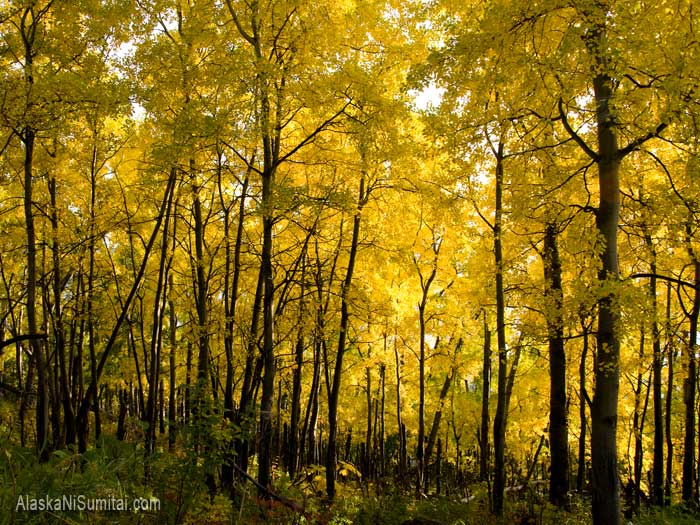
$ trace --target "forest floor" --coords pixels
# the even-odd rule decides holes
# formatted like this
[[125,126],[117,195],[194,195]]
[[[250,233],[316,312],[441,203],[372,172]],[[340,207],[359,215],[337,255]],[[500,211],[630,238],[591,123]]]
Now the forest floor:
[[[105,436],[99,446],[82,455],[66,451],[54,452],[47,464],[38,463],[33,449],[16,446],[0,435],[0,524],[169,524],[312,525],[485,525],[499,522],[488,511],[488,497],[485,485],[476,484],[451,495],[431,495],[416,499],[409,488],[388,479],[372,484],[348,480],[339,482],[336,501],[330,506],[323,497],[323,469],[317,467],[304,477],[293,481],[283,473],[277,473],[275,491],[284,502],[260,499],[254,486],[250,484],[243,485],[233,500],[223,495],[209,496],[204,473],[209,466],[192,460],[187,450],[157,451],[150,466],[150,483],[144,483],[145,468],[142,447]],[[590,503],[585,497],[573,496],[570,511],[561,511],[547,503],[544,495],[532,488],[509,492],[503,524],[591,524]],[[33,510],[26,508],[28,498],[59,498],[65,495],[82,496],[89,498],[114,498],[131,501],[135,497],[158,500],[160,508],[141,512],[67,509]],[[683,525],[700,522],[698,514],[686,512],[679,506],[661,510],[643,509],[639,514],[622,522],[637,525],[667,524]]]

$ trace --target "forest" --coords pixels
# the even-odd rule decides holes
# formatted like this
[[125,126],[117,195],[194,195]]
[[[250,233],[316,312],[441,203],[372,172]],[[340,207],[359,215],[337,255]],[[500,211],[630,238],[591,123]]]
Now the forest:
[[398,525],[696,523],[700,518],[700,396],[698,392],[700,288],[700,14],[693,0],[1,0],[0,5],[0,523],[375,524]]

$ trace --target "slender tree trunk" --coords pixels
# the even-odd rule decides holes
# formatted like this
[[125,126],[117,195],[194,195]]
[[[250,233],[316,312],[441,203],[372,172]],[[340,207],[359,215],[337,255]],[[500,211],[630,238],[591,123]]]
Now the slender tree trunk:
[[[371,468],[371,452],[372,422],[372,401],[371,390],[372,378],[370,366],[365,368],[366,386],[366,408],[367,412],[366,417],[365,453],[362,459],[363,463],[363,477],[368,480]],[[368,360],[371,358],[371,347],[369,347],[367,356]]]
[[251,315],[250,339],[248,341],[246,352],[246,362],[242,387],[240,396],[239,407],[236,417],[236,424],[243,429],[243,436],[237,439],[235,444],[238,466],[243,472],[247,472],[250,440],[248,434],[254,431],[253,417],[254,389],[255,376],[257,376],[257,365],[255,356],[258,346],[258,330],[263,298],[263,273],[261,268],[258,275],[258,280]]
[[440,243],[434,240],[433,245],[434,257],[430,274],[425,278],[415,257],[414,264],[418,272],[422,294],[420,302],[418,306],[419,314],[420,339],[419,344],[419,423],[417,453],[417,466],[416,493],[419,494],[426,490],[424,486],[425,466],[425,394],[426,330],[426,319],[425,315],[430,287],[436,275],[439,249]]
[[[300,441],[299,439],[300,431],[299,427],[301,415],[301,397],[304,344],[303,325],[303,320],[300,324],[295,347],[295,367],[293,373],[293,380],[289,437],[288,458],[287,464],[290,477],[294,477],[298,468],[299,448]],[[302,284],[302,297],[304,292],[304,288]],[[300,318],[304,315],[300,313]]]
[[[635,436],[634,471],[634,483],[635,487],[634,508],[634,512],[638,512],[641,504],[641,486],[643,463],[644,456],[643,437],[645,420],[647,411],[650,391],[651,381],[647,380],[643,405],[640,407],[639,414],[635,414],[633,423]],[[638,387],[639,393],[641,396],[641,391],[644,386],[644,383],[641,372],[639,376]]]
[[686,241],[694,264],[694,281],[696,286],[692,310],[690,316],[690,322],[688,342],[688,367],[684,387],[685,423],[682,487],[682,498],[684,502],[690,502],[696,497],[695,476],[695,441],[696,423],[695,410],[697,383],[696,361],[697,343],[698,317],[700,313],[700,261],[694,254],[691,246],[689,228]]
[[175,309],[174,292],[174,282],[173,275],[170,273],[168,286],[169,298],[168,304],[169,314],[169,342],[170,346],[169,359],[169,388],[168,411],[168,446],[170,451],[174,450],[178,429],[176,407],[176,360],[177,338],[177,317]]
[[191,423],[192,405],[192,374],[193,352],[193,345],[191,341],[188,341],[186,350],[185,377],[184,411],[184,415],[183,419],[186,426]]
[[[36,367],[38,383],[37,387],[36,418],[36,448],[41,462],[47,461],[49,457],[48,429],[49,425],[49,390],[47,360],[42,342],[38,337],[36,305],[37,301],[36,287],[37,283],[36,236],[34,217],[34,179],[33,175],[34,165],[34,154],[37,130],[26,122],[19,136],[24,146],[24,193],[23,202],[26,237],[26,273],[27,277],[26,294],[26,307],[27,333],[30,337],[29,344],[33,361]],[[43,18],[49,10],[38,12],[34,4],[30,3],[24,8],[20,26],[21,37],[24,44],[24,87],[27,98],[27,105],[33,102],[30,100],[34,86],[34,61],[37,51],[34,45],[37,31]],[[31,389],[31,382],[26,382],[25,391]],[[27,106],[26,111],[31,114]]]
[[583,346],[580,364],[579,365],[579,397],[580,401],[579,408],[579,413],[580,431],[578,443],[578,465],[576,486],[578,494],[582,494],[586,479],[586,441],[587,429],[586,406],[589,402],[589,398],[586,387],[586,377],[587,373],[586,362],[589,344],[589,331],[583,319],[581,321],[583,342]]
[[[451,387],[456,371],[453,367],[449,372],[446,377],[439,395],[438,404],[438,408],[435,412],[431,426],[425,451],[425,460],[426,464],[429,463],[431,455],[437,439],[443,411],[446,399]],[[460,346],[463,344],[461,339],[456,343]]]
[[[379,429],[379,456],[380,460],[379,473],[382,477],[385,472],[385,401],[386,387],[385,383],[386,379],[386,366],[383,362],[380,366],[380,379],[381,391]],[[386,334],[384,337],[385,350],[384,355],[386,355]]]
[[401,366],[403,359],[399,356],[398,347],[398,338],[395,333],[394,340],[394,348],[396,379],[396,403],[397,427],[399,438],[399,450],[398,454],[399,458],[399,473],[401,477],[406,471],[406,459],[405,449],[406,451],[405,434],[403,431],[402,408],[401,383]]
[[557,243],[557,229],[555,224],[548,223],[545,230],[544,251],[545,294],[549,299],[547,320],[548,330],[550,385],[549,441],[551,457],[550,500],[555,506],[567,506],[569,476],[568,433],[566,388],[566,358],[564,344],[562,309],[562,277],[561,265]]
[[[247,173],[242,185],[239,206],[238,221],[232,254],[230,241],[229,208],[223,204],[223,193],[221,177],[221,157],[217,165],[219,188],[219,192],[225,212],[224,220],[225,248],[225,277],[224,294],[226,319],[225,323],[224,344],[226,359],[226,380],[224,396],[224,417],[232,424],[235,420],[233,381],[234,377],[233,354],[235,318],[241,267],[240,257],[243,240],[245,208],[249,178]],[[234,470],[233,443],[229,443],[222,467],[222,482],[224,486],[231,487],[234,479]]]
[[76,440],[75,421],[75,416],[70,394],[70,377],[67,370],[66,349],[61,303],[62,288],[61,277],[59,232],[56,181],[53,176],[49,182],[49,192],[51,201],[52,247],[53,273],[53,292],[54,330],[55,350],[58,358],[60,382],[60,397],[63,405],[65,432],[65,445],[74,445]]
[[[162,232],[159,266],[153,306],[151,339],[150,346],[150,367],[148,375],[148,385],[149,389],[146,410],[146,420],[147,426],[145,434],[145,470],[146,479],[150,479],[150,456],[155,452],[156,436],[156,422],[158,406],[158,391],[160,380],[160,368],[162,345],[162,331],[167,294],[165,293],[168,266],[169,232],[173,195],[172,192],[166,206],[165,215]],[[172,171],[177,170],[173,166]],[[172,172],[171,177],[176,176]]]
[[[26,302],[28,335],[33,337],[28,341],[36,367],[38,381],[36,411],[36,444],[39,457],[42,462],[47,461],[49,457],[48,431],[49,421],[49,391],[45,356],[42,341],[35,336],[38,335],[36,309],[37,300],[36,289],[37,275],[36,252],[36,236],[34,224],[33,201],[33,162],[36,131],[28,126],[24,131],[22,138],[25,146],[24,173],[24,200],[25,226],[27,238],[27,283]],[[32,51],[28,48],[26,59],[27,74],[31,77]]]
[[331,389],[328,401],[328,419],[329,427],[328,448],[326,460],[326,490],[328,499],[332,501],[335,496],[335,482],[337,455],[336,449],[337,445],[337,413],[341,384],[343,360],[346,349],[347,337],[350,316],[348,295],[350,290],[359,243],[361,216],[362,209],[367,201],[368,195],[365,190],[365,173],[362,172],[360,182],[357,208],[353,220],[353,228],[348,265],[344,281],[341,286],[340,296],[341,300],[341,313],[337,351]]
[[489,442],[490,420],[489,408],[490,388],[491,362],[491,333],[487,323],[485,310],[483,313],[484,317],[483,325],[484,331],[482,381],[481,423],[479,436],[480,456],[480,461],[479,480],[486,481],[489,477],[489,466],[490,446]]
[[666,472],[664,492],[666,506],[672,504],[672,491],[671,486],[673,471],[673,454],[672,423],[672,406],[674,387],[674,369],[675,353],[673,348],[671,330],[670,326],[671,322],[671,285],[667,282],[666,307],[666,318],[665,322],[666,330],[666,349],[668,364],[668,373],[666,397],[666,406],[664,426],[667,453],[666,458]]
[[[272,200],[272,187],[274,176],[271,161],[266,160],[267,169],[263,173],[262,191],[263,213],[263,244],[261,265],[264,285],[263,304],[263,374],[262,393],[260,409],[260,440],[258,482],[262,487],[268,487],[271,482],[272,452],[272,409],[274,393],[274,380],[276,372],[273,331],[274,323],[274,284],[272,266],[273,231]],[[261,495],[268,497],[267,492]]]
[[319,407],[319,395],[321,380],[321,350],[322,344],[320,339],[320,335],[315,335],[314,350],[314,367],[310,395],[307,407],[306,428],[304,435],[307,440],[307,453],[306,455],[308,464],[316,464],[320,463],[320,455],[318,451],[317,426]]
[[119,441],[124,441],[126,434],[126,420],[128,409],[128,396],[126,390],[120,389],[118,394],[119,402],[119,412],[116,436]]
[[649,283],[649,294],[652,305],[652,322],[651,326],[653,355],[653,395],[654,417],[654,436],[651,497],[652,503],[659,506],[664,506],[664,436],[663,413],[662,384],[662,372],[663,358],[661,348],[660,333],[657,315],[657,279],[656,252],[650,234],[646,232],[645,237],[646,245],[650,251],[651,259],[650,269],[651,277]]
[[495,463],[492,510],[496,516],[502,516],[504,511],[505,467],[505,443],[507,408],[507,357],[505,323],[505,310],[504,287],[502,241],[502,215],[503,207],[502,203],[503,187],[503,143],[500,141],[496,155],[496,189],[495,218],[493,227],[496,282],[496,309],[497,325],[498,369],[497,406],[494,421],[494,465]]

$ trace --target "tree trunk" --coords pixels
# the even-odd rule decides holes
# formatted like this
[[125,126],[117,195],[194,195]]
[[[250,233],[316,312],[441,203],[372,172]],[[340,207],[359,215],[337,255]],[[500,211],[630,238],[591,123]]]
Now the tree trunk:
[[562,282],[561,265],[557,243],[557,228],[555,224],[548,223],[545,230],[544,249],[545,296],[549,298],[547,321],[549,353],[550,393],[549,442],[551,455],[550,500],[555,506],[565,506],[568,502],[567,498],[569,477],[568,433],[566,387],[566,358],[564,344],[562,309]]
[[65,433],[65,445],[74,445],[76,440],[75,421],[75,416],[70,394],[70,378],[68,373],[66,356],[64,328],[62,315],[61,300],[62,290],[60,260],[59,227],[57,201],[56,181],[53,176],[49,181],[49,192],[51,201],[52,249],[53,271],[53,291],[54,331],[55,351],[58,358],[60,386],[60,397],[63,406]]
[[[431,426],[425,451],[425,460],[426,464],[429,463],[432,452],[435,445],[438,434],[442,416],[442,412],[444,407],[446,398],[450,390],[456,371],[454,367],[453,367],[446,376],[438,400],[438,408],[435,412]],[[461,339],[457,343],[459,347],[463,344]]]
[[660,331],[657,316],[657,277],[656,253],[650,233],[645,233],[645,242],[650,252],[651,259],[650,268],[649,296],[652,303],[652,323],[651,327],[653,355],[653,394],[654,416],[654,436],[651,497],[652,503],[659,506],[664,506],[664,436],[663,413],[662,384],[662,372],[663,358],[661,350]]
[[483,313],[484,317],[483,326],[484,332],[482,374],[482,391],[481,414],[481,423],[479,435],[480,458],[479,477],[480,481],[487,481],[489,478],[489,465],[490,447],[489,440],[490,418],[489,409],[490,387],[491,363],[491,333],[487,323],[485,310]]
[[[364,449],[365,453],[362,459],[363,463],[363,477],[368,480],[371,468],[371,458],[372,418],[372,410],[371,381],[371,367],[366,367],[365,371],[366,381],[366,408],[367,412],[366,419],[366,428],[365,445]],[[368,350],[367,358],[370,359],[371,355],[371,346]]]
[[[33,159],[36,131],[29,127],[25,127],[22,137],[25,147],[24,172],[24,202],[25,226],[27,237],[27,281],[26,302],[28,335],[32,337],[29,342],[33,359],[36,365],[38,385],[37,390],[36,417],[36,448],[41,462],[47,461],[49,457],[48,442],[49,406],[48,379],[43,345],[40,339],[35,336],[38,334],[37,325],[36,306],[37,302],[36,289],[37,276],[36,253],[36,237],[34,224],[33,201]],[[32,50],[28,47],[25,67],[30,80],[32,72]],[[31,387],[27,383],[26,388]]]
[[576,485],[577,491],[581,495],[586,481],[586,439],[587,429],[586,406],[589,402],[589,398],[586,387],[586,377],[587,373],[586,364],[589,342],[589,330],[585,323],[583,317],[581,320],[583,343],[581,359],[579,366],[579,413],[580,431],[578,443],[578,465]]
[[177,328],[177,318],[175,309],[173,276],[170,273],[168,286],[169,296],[169,341],[170,345],[169,360],[169,388],[168,411],[168,446],[170,451],[174,450],[178,429],[176,407],[176,358],[177,340],[176,336]]
[[357,207],[353,220],[353,228],[348,265],[344,281],[341,286],[340,296],[341,300],[341,313],[337,351],[331,389],[328,401],[328,421],[329,425],[328,448],[326,460],[326,490],[328,499],[332,501],[335,496],[335,474],[337,458],[336,448],[337,444],[337,412],[341,385],[343,358],[346,350],[347,336],[350,315],[348,297],[351,285],[358,248],[362,208],[366,204],[368,195],[365,191],[365,173],[362,172],[360,181]]
[[[232,424],[235,420],[233,379],[234,381],[234,370],[233,355],[235,318],[241,269],[240,257],[243,240],[245,209],[249,177],[247,172],[242,185],[238,211],[238,222],[232,251],[230,237],[230,206],[224,203],[224,193],[222,182],[221,156],[219,156],[217,166],[219,193],[224,214],[225,256],[224,297],[225,318],[224,343],[226,362],[226,373],[224,397],[224,417]],[[233,443],[227,443],[227,448],[222,466],[222,484],[226,487],[232,487],[234,476],[234,464]]]
[[236,438],[235,447],[238,466],[243,472],[247,472],[250,440],[248,435],[254,433],[253,405],[254,401],[254,384],[257,373],[257,365],[256,356],[258,348],[258,335],[260,315],[263,298],[263,272],[260,268],[251,315],[251,321],[250,334],[246,350],[246,361],[238,411],[236,415],[236,424],[243,429],[243,436]]
[[424,443],[425,439],[425,368],[426,354],[425,350],[426,346],[426,320],[425,315],[430,287],[436,275],[439,249],[440,243],[434,239],[432,244],[434,255],[433,262],[430,273],[427,277],[424,277],[416,258],[413,259],[415,265],[419,276],[422,295],[418,305],[420,334],[419,349],[419,427],[418,431],[417,460],[416,494],[420,494],[424,489],[427,490],[424,486],[425,466],[425,447]]
[[687,243],[694,267],[694,273],[695,291],[692,310],[690,316],[690,322],[687,353],[688,359],[688,368],[684,386],[685,424],[682,487],[682,498],[684,502],[690,502],[696,497],[695,476],[695,436],[696,428],[695,406],[697,383],[696,361],[698,318],[700,311],[700,261],[693,252],[690,234],[690,228],[688,227]]
[[502,224],[503,166],[503,143],[500,141],[496,155],[496,189],[495,218],[493,227],[496,282],[496,306],[498,357],[498,372],[497,405],[494,421],[494,458],[495,462],[492,510],[496,516],[503,516],[504,506],[505,472],[505,463],[504,459],[507,410],[507,355],[505,325],[505,308],[502,243]]
[[[645,420],[648,406],[651,382],[647,381],[643,406],[640,408],[639,413],[635,413],[633,424],[635,439],[634,468],[634,487],[635,485],[634,510],[635,513],[639,511],[641,503],[641,484],[644,453],[643,444],[643,436]],[[640,373],[638,377],[637,389],[640,396],[644,384],[642,374]]]
[[[383,362],[380,366],[380,378],[381,392],[380,405],[379,430],[379,458],[380,462],[379,467],[379,474],[383,477],[385,469],[385,397],[386,391],[385,387],[386,375],[386,366]],[[386,335],[384,338],[385,350],[384,355],[386,355]]]
[[396,402],[397,428],[399,440],[399,449],[398,453],[399,459],[399,475],[402,476],[406,471],[406,452],[405,434],[403,430],[404,427],[402,419],[402,407],[401,384],[401,366],[403,359],[399,357],[398,346],[398,338],[395,333],[394,340],[394,348],[396,379]]
[[[160,368],[162,344],[162,331],[165,306],[167,298],[165,291],[167,281],[168,265],[169,233],[172,206],[174,193],[171,194],[166,205],[161,241],[158,274],[153,305],[151,338],[150,345],[150,366],[148,374],[148,396],[146,409],[145,456],[146,479],[150,479],[150,456],[155,452],[157,415],[158,409],[158,390],[160,382]],[[171,177],[176,177],[173,172],[177,169],[174,166],[171,170]]]
[[673,457],[672,420],[672,407],[674,383],[674,369],[675,353],[673,347],[671,330],[670,326],[671,322],[671,286],[669,282],[667,285],[666,304],[666,319],[665,323],[666,331],[666,349],[668,364],[668,373],[666,397],[666,407],[664,424],[666,447],[667,451],[666,460],[666,473],[664,490],[665,502],[666,505],[671,505],[672,501],[672,491],[671,486],[673,471]]
[[266,168],[263,173],[262,190],[263,224],[263,242],[261,266],[264,285],[263,304],[263,373],[262,394],[260,408],[260,440],[258,482],[262,487],[269,488],[271,481],[272,453],[272,411],[274,392],[274,380],[276,372],[276,362],[274,352],[274,341],[273,337],[274,317],[273,305],[274,297],[274,285],[272,265],[273,232],[272,195],[272,189],[274,174],[271,161],[265,158]]
[[302,282],[300,294],[302,298],[300,306],[300,318],[296,344],[295,347],[295,367],[293,373],[293,379],[289,438],[288,457],[287,465],[290,477],[294,478],[298,467],[299,449],[299,437],[300,433],[299,426],[301,415],[302,369],[303,371],[304,335],[303,326],[304,314],[303,297],[305,292],[304,279],[304,271],[302,271]]
[[617,234],[620,204],[619,168],[622,156],[617,144],[614,118],[609,104],[613,94],[613,80],[609,75],[610,67],[607,60],[606,27],[604,7],[600,7],[600,11],[588,14],[590,26],[584,40],[595,63],[593,84],[598,152],[595,159],[598,169],[599,203],[596,214],[596,228],[603,245],[600,255],[601,265],[598,275],[601,293],[598,303],[598,324],[595,366],[595,391],[591,409],[592,430],[591,441],[592,460],[593,518],[594,525],[615,525],[620,523],[620,496],[617,465],[617,407],[619,392],[619,372],[620,342],[615,328],[620,315],[615,293],[611,288],[619,279],[617,248]]

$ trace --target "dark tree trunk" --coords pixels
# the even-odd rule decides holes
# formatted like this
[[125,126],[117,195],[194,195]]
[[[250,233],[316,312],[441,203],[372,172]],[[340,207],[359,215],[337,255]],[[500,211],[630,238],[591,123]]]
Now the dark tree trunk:
[[[27,281],[26,302],[28,335],[34,336],[38,334],[36,307],[37,302],[36,287],[37,275],[36,252],[36,237],[34,224],[33,201],[33,159],[36,131],[30,128],[25,128],[22,138],[25,146],[24,177],[24,201],[25,223],[27,238]],[[36,416],[36,441],[38,454],[41,461],[47,461],[49,457],[48,428],[49,424],[49,390],[47,368],[43,345],[40,339],[35,336],[28,341],[36,367],[38,384],[37,391]],[[26,60],[29,62],[25,65],[31,77],[32,51],[28,47]],[[30,384],[24,385],[29,388]]]
[[[148,379],[148,396],[146,410],[146,420],[147,426],[145,434],[145,459],[146,479],[150,479],[150,460],[149,456],[155,452],[157,415],[159,410],[158,397],[160,380],[160,368],[162,345],[162,331],[167,294],[165,292],[168,269],[169,233],[173,196],[172,192],[166,205],[164,222],[162,232],[157,280],[153,304],[152,325]],[[171,178],[175,177],[175,166],[171,170]]]
[[439,250],[440,245],[439,241],[433,239],[432,248],[434,253],[434,257],[430,272],[428,276],[424,277],[417,260],[414,256],[414,264],[417,270],[420,281],[421,291],[421,299],[418,305],[419,315],[420,338],[419,345],[419,422],[417,452],[416,493],[420,494],[424,489],[427,490],[427,486],[424,486],[424,481],[426,461],[425,456],[425,377],[426,347],[426,319],[425,315],[430,287],[436,276]]
[[399,441],[399,473],[401,477],[406,471],[407,465],[405,436],[404,427],[402,419],[402,407],[401,384],[401,367],[403,360],[399,355],[398,348],[398,338],[396,334],[394,337],[394,348],[396,379],[396,404],[397,426]]
[[[217,166],[219,193],[222,203],[222,207],[225,211],[224,220],[225,250],[225,271],[224,282],[225,320],[224,343],[226,362],[226,380],[224,395],[224,417],[230,422],[235,422],[233,379],[234,381],[234,370],[233,355],[235,318],[241,267],[240,257],[243,240],[245,209],[249,178],[247,173],[242,185],[238,211],[238,222],[232,251],[230,239],[230,208],[223,202],[224,196],[221,177],[221,156]],[[222,484],[226,487],[231,487],[234,479],[234,464],[233,443],[228,443],[222,467]]]
[[119,441],[124,441],[126,434],[126,420],[128,409],[128,395],[126,390],[120,389],[119,394],[119,412],[117,429],[116,436]]
[[505,323],[505,310],[503,264],[502,242],[503,154],[503,145],[501,141],[496,152],[496,188],[495,219],[493,224],[496,290],[497,343],[498,347],[498,372],[497,405],[494,421],[494,460],[493,511],[496,516],[502,516],[504,509],[504,492],[506,479],[505,472],[505,444],[507,409],[507,357]]
[[480,456],[479,479],[486,482],[489,478],[489,466],[490,446],[489,442],[490,420],[489,408],[490,388],[491,362],[491,333],[488,326],[485,312],[483,312],[484,318],[483,326],[484,330],[482,376],[481,423],[479,437]]
[[191,423],[192,405],[192,374],[193,352],[193,345],[191,341],[187,341],[185,371],[186,375],[185,382],[184,405],[184,415],[183,419],[186,426]]
[[159,433],[164,435],[165,431],[165,390],[164,381],[161,377],[160,381],[159,392],[159,411],[158,409],[159,417]]
[[[299,437],[300,433],[301,405],[302,377],[304,345],[303,322],[301,320],[295,348],[295,367],[293,373],[292,400],[291,401],[291,416],[289,436],[288,469],[290,477],[294,477],[298,467],[300,454]],[[302,284],[302,298],[304,293],[304,288]],[[299,316],[303,318],[303,314]]]
[[171,452],[174,448],[178,429],[176,409],[176,357],[177,341],[176,337],[177,327],[177,318],[175,309],[173,276],[170,273],[168,286],[169,296],[169,341],[170,345],[169,360],[169,388],[168,411],[168,445]]
[[[442,416],[443,409],[456,372],[454,368],[452,368],[445,378],[438,400],[438,408],[435,412],[431,426],[425,451],[425,460],[426,464],[430,462],[430,458],[437,439]],[[460,346],[463,344],[461,338],[456,345]]]
[[700,311],[700,261],[693,252],[690,234],[688,227],[688,236],[686,240],[694,266],[694,280],[696,286],[691,314],[688,341],[688,368],[684,386],[685,424],[682,487],[682,498],[684,502],[690,502],[696,497],[695,474],[695,430],[696,423],[695,410],[697,383],[696,361],[698,318]]
[[258,330],[263,298],[263,273],[261,268],[258,275],[258,280],[251,315],[251,321],[250,334],[246,350],[246,361],[238,411],[236,415],[236,424],[243,429],[243,435],[236,439],[235,446],[238,466],[243,472],[247,472],[250,440],[248,436],[254,432],[253,404],[255,396],[254,392],[258,374],[258,363],[262,360],[256,358],[258,347]]
[[652,305],[652,323],[651,327],[653,354],[653,395],[654,417],[654,436],[651,497],[652,503],[659,506],[664,506],[664,436],[663,413],[662,384],[662,372],[663,358],[661,350],[660,331],[657,316],[657,278],[656,253],[650,233],[645,233],[645,241],[650,253],[651,259],[650,270],[651,276],[649,284],[649,294]]
[[[383,477],[385,470],[385,397],[386,391],[385,387],[386,375],[386,366],[383,362],[380,366],[380,376],[381,394],[380,405],[379,430],[379,462],[380,460],[379,469],[379,474]],[[386,355],[386,335],[385,338],[385,350],[384,355]]]
[[359,243],[359,239],[362,207],[366,204],[368,196],[365,190],[365,173],[362,172],[360,182],[357,208],[353,220],[353,228],[348,265],[344,281],[341,286],[340,296],[341,302],[341,314],[336,358],[331,388],[328,403],[328,420],[329,426],[328,447],[326,459],[326,490],[328,499],[332,501],[335,496],[335,482],[337,455],[336,451],[337,443],[337,414],[343,368],[343,360],[346,348],[350,314],[348,297],[351,285]]
[[561,506],[567,505],[569,474],[568,435],[566,384],[566,358],[564,344],[562,309],[562,273],[557,241],[557,229],[555,224],[548,223],[545,230],[544,249],[545,296],[549,299],[547,320],[549,353],[550,394],[549,441],[551,455],[550,500],[554,505]]
[[[274,324],[274,285],[272,263],[272,236],[273,232],[272,199],[272,187],[274,176],[272,165],[265,157],[266,168],[263,173],[262,189],[263,223],[263,242],[261,266],[264,285],[263,302],[263,349],[262,353],[263,365],[262,395],[260,404],[259,455],[258,483],[263,487],[268,488],[271,483],[272,452],[272,411],[274,392],[274,380],[276,372],[276,362],[274,352],[273,328]],[[261,496],[268,497],[266,492]]]
[[[364,457],[362,458],[363,470],[362,474],[365,479],[369,478],[371,467],[371,457],[372,415],[371,376],[371,368],[367,366],[365,370],[366,382],[366,408],[367,412],[366,417],[366,433],[365,438]],[[368,351],[368,355],[367,358],[370,359],[371,355],[371,347]]]
[[[306,464],[315,464],[319,462],[316,444],[316,428],[318,412],[318,395],[320,387],[321,371],[321,342],[319,333],[315,331],[313,343],[314,353],[312,379],[304,420],[304,427],[301,435],[300,444],[306,450],[306,454],[300,454],[300,457],[305,459]],[[320,313],[321,308],[317,309]],[[318,325],[316,330],[319,330]]]
[[62,288],[61,279],[59,231],[59,223],[57,201],[56,180],[52,177],[49,181],[49,192],[51,201],[52,249],[53,275],[53,323],[55,347],[55,352],[58,358],[59,370],[60,398],[63,405],[65,433],[65,444],[70,445],[76,444],[75,416],[70,397],[70,381],[67,364],[65,339],[61,303]]
[[666,397],[666,407],[664,425],[667,452],[666,459],[666,474],[664,492],[666,506],[672,504],[672,493],[671,484],[673,472],[673,458],[672,419],[672,407],[674,383],[674,370],[675,352],[673,348],[671,329],[671,286],[669,282],[667,286],[666,303],[666,318],[665,322],[666,332],[666,349],[668,364],[668,373]]
[[586,479],[586,442],[587,428],[586,407],[589,403],[589,398],[586,387],[586,377],[587,373],[586,362],[589,346],[589,329],[583,318],[581,320],[583,343],[581,359],[579,366],[579,413],[580,431],[578,443],[578,466],[576,482],[577,493],[582,494]]

